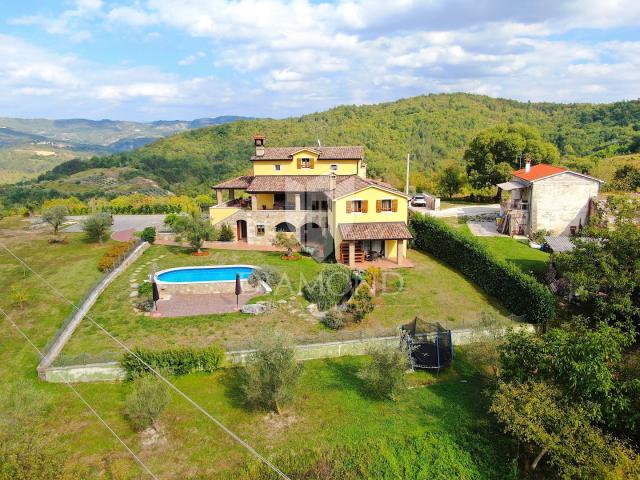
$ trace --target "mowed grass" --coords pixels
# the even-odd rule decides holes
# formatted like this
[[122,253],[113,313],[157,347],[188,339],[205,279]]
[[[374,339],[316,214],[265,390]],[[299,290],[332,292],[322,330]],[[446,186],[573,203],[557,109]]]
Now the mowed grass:
[[[186,248],[156,245],[151,247],[103,292],[88,316],[130,347],[165,348],[176,346],[204,346],[217,342],[228,348],[245,348],[257,332],[266,326],[295,335],[312,334],[324,328],[312,316],[310,320],[304,310],[307,302],[297,294],[304,283],[311,280],[323,267],[312,258],[304,257],[297,261],[282,260],[280,252],[217,250],[209,250],[209,256],[193,256]],[[283,273],[283,280],[272,294],[255,298],[251,301],[269,299],[275,301],[287,299],[288,304],[267,315],[253,316],[236,312],[225,314],[203,315],[173,318],[155,318],[134,312],[130,295],[132,291],[131,281],[142,283],[149,275],[153,265],[159,270],[175,267],[198,265],[218,265],[246,264],[258,266],[270,265]],[[93,324],[85,318],[64,351],[65,356],[116,350],[118,346]]]
[[[481,243],[498,258],[512,262],[525,273],[531,274],[540,279],[547,270],[550,254],[537,249],[531,248],[526,240],[520,240],[505,236],[487,237],[473,237]],[[470,236],[472,236],[467,224],[460,225],[460,231]]]
[[[424,253],[410,250],[408,256],[415,267],[386,271],[384,277],[388,290],[376,299],[376,308],[363,323],[349,325],[346,329],[335,332],[324,327],[319,320],[305,310],[308,304],[299,293],[302,286],[319,272],[323,265],[304,257],[297,261],[283,261],[279,252],[211,250],[209,257],[194,257],[180,247],[153,246],[105,291],[91,310],[88,316],[130,347],[163,348],[185,345],[202,347],[216,342],[228,350],[251,347],[254,336],[265,327],[290,334],[297,343],[321,342],[364,336],[395,335],[399,325],[410,321],[418,315],[427,320],[438,321],[451,328],[463,328],[473,325],[484,312],[502,318],[509,314],[500,304],[470,282],[461,274]],[[269,314],[257,316],[234,313],[173,318],[154,318],[133,312],[130,296],[132,279],[141,283],[148,275],[154,262],[158,269],[191,265],[237,264],[269,265],[283,272],[283,280],[271,295],[256,298],[274,300],[279,307]],[[117,351],[117,346],[93,323],[85,319],[73,336],[63,352],[70,361],[78,355]],[[285,300],[288,304],[282,305],[276,302]]]
[[[345,358],[305,363],[303,375],[292,404],[286,407],[282,417],[246,408],[238,391],[236,370],[228,369],[212,374],[191,375],[172,379],[178,387],[269,458],[276,460],[309,448],[327,449],[360,444],[373,440],[392,447],[407,436],[436,435],[438,447],[425,453],[437,462],[443,452],[460,463],[466,474],[464,478],[509,478],[513,446],[500,435],[488,412],[482,383],[473,367],[465,361],[464,351],[460,349],[453,367],[439,375],[422,372],[409,375],[412,389],[402,393],[397,402],[373,400],[357,374],[365,358]],[[211,479],[224,472],[231,478],[237,478],[244,466],[254,460],[217,427],[176,394],[160,419],[162,435],[160,441],[148,444],[146,435],[132,431],[122,413],[130,384],[114,382],[76,385],[78,390],[109,425],[160,478],[192,478],[199,474]],[[108,478],[142,478],[140,469],[121,445],[65,385],[40,382],[36,376],[37,355],[22,336],[4,318],[0,326],[0,386],[3,392],[12,384],[21,381],[43,392],[50,413],[38,421],[41,434],[53,437],[53,446],[66,461],[69,478],[101,479]],[[69,245],[47,245],[47,235],[5,231],[8,222],[0,224],[0,240],[73,301],[78,301],[100,274],[95,267],[101,255],[110,245],[85,244],[80,235],[67,235]],[[2,252],[0,256],[0,281],[5,288],[20,287],[29,292],[30,298],[21,309],[12,304],[8,295],[0,296],[0,305],[40,348],[53,336],[71,307],[18,266],[14,259]],[[374,474],[376,478],[393,478],[392,469],[410,462],[429,463],[409,449],[395,452],[396,458]],[[362,450],[360,460],[363,464],[380,458],[380,450]],[[296,263],[286,268],[301,270],[304,264]],[[308,264],[309,273],[319,267]]]

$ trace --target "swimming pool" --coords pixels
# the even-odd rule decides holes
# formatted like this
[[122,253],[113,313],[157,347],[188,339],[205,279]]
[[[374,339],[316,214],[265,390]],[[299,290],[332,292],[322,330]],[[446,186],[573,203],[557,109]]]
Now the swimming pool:
[[168,269],[158,272],[155,277],[157,284],[177,284],[208,283],[235,282],[237,273],[242,281],[247,279],[256,267],[248,265],[221,265],[219,266],[205,266],[183,267]]

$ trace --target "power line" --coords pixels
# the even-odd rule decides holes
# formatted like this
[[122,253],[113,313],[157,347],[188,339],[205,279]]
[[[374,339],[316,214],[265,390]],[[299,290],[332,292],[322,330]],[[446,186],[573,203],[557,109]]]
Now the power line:
[[[144,470],[149,475],[154,479],[158,480],[158,477],[152,473],[148,466],[140,459],[122,439],[107,423],[79,392],[74,386],[65,379],[64,378],[64,383],[73,391],[89,410],[125,448],[129,453]],[[0,311],[12,325],[36,351],[42,359],[44,355],[41,351],[24,332],[9,316],[4,309],[0,308]]]
[[[155,369],[147,363],[138,355],[87,314],[84,318],[88,319],[92,323],[128,353],[132,355],[147,368],[178,394],[204,415],[252,455],[272,470],[281,478],[285,480],[291,480],[288,476],[239,436],[206,410],[200,405]],[[0,246],[4,249],[26,268],[39,278],[43,282],[59,297],[71,305],[74,309],[79,310],[78,306],[68,299],[46,279],[37,272],[33,270],[30,266],[7,247],[4,243],[0,242]]]

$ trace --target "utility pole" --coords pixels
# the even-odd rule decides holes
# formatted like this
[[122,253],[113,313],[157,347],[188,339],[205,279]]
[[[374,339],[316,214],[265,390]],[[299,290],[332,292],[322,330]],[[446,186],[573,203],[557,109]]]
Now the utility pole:
[[410,153],[407,154],[406,174],[406,179],[405,194],[409,196],[409,191],[410,171]]

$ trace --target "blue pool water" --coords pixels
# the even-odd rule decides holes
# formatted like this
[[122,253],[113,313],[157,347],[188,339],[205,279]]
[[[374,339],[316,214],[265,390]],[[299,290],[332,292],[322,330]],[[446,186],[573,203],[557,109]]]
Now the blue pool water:
[[164,282],[178,283],[199,282],[234,281],[236,278],[236,274],[240,274],[240,279],[247,279],[255,268],[243,266],[222,266],[218,267],[194,268],[187,267],[158,274],[158,280]]

